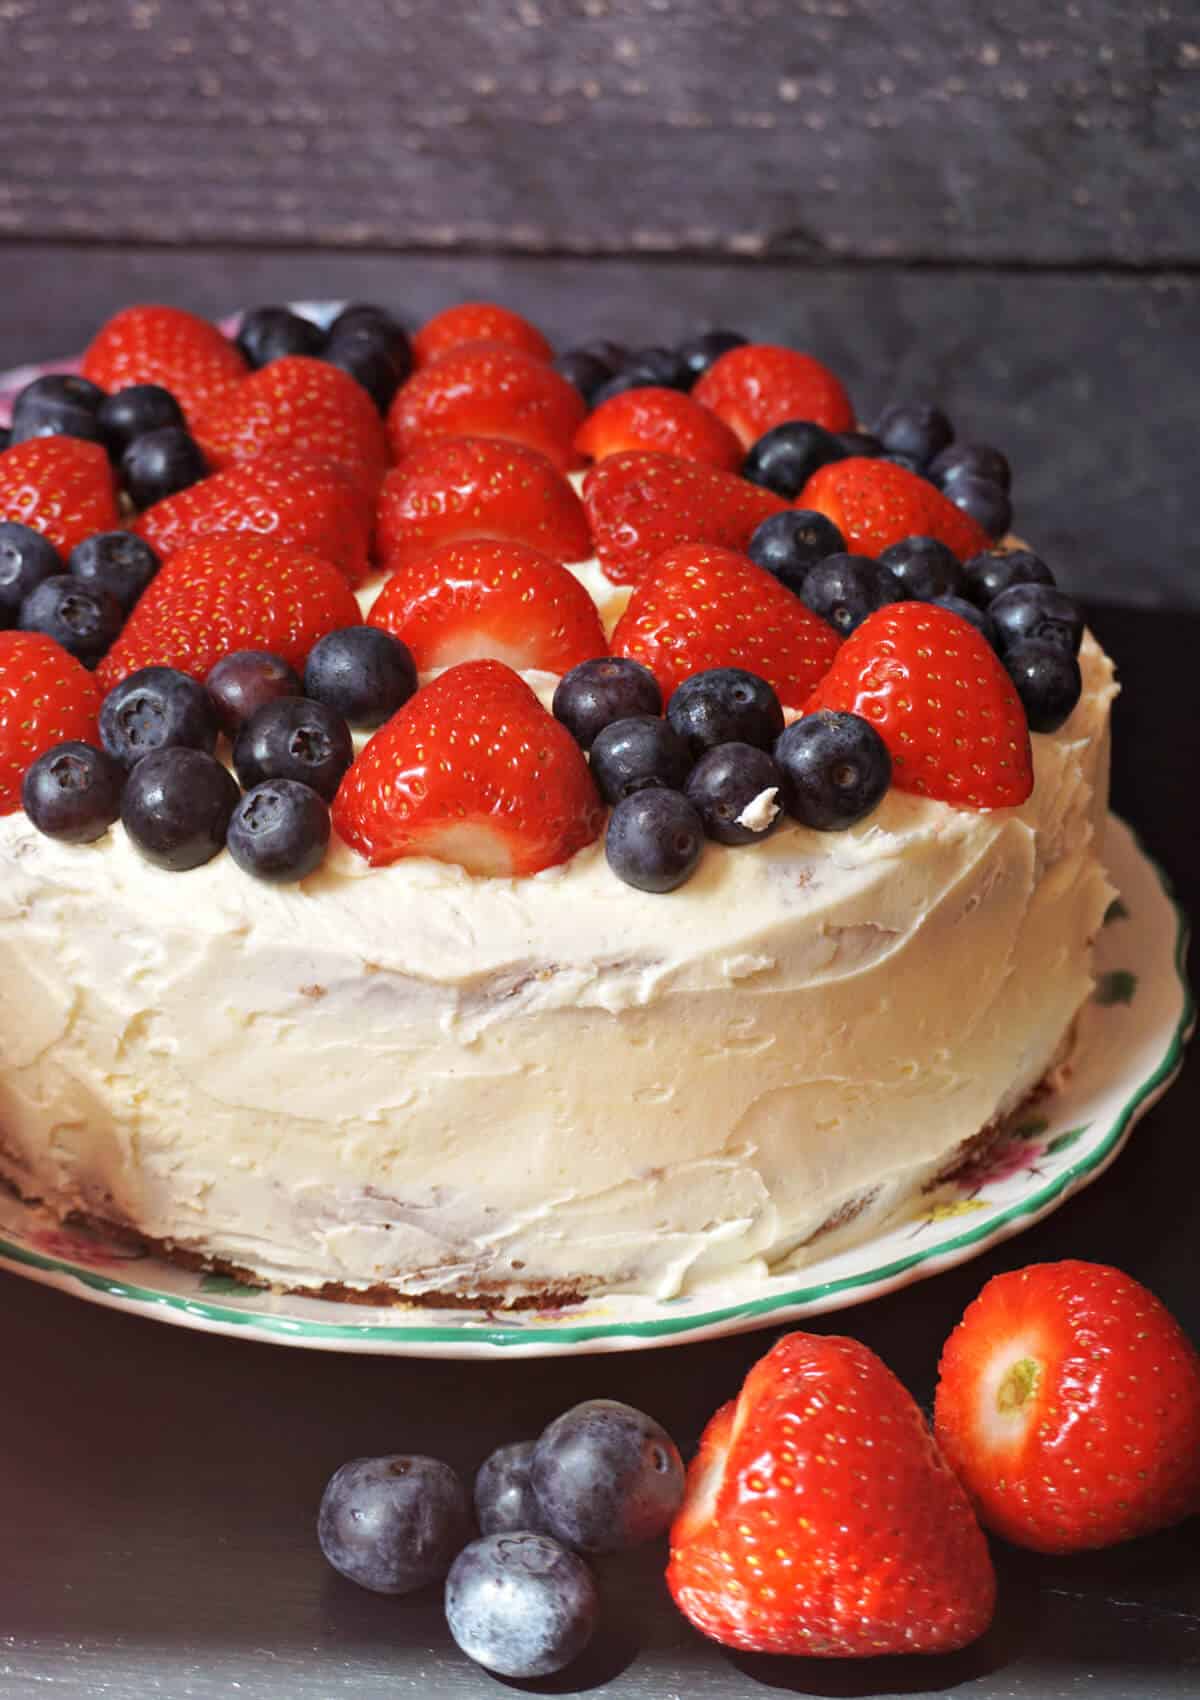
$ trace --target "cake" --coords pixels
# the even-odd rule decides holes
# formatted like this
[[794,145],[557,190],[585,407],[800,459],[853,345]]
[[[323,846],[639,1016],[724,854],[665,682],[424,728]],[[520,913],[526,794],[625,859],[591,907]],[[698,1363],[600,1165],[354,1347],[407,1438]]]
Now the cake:
[[[881,444],[856,435],[837,382],[767,351],[768,383],[747,382],[755,346],[714,338],[686,436],[663,382],[630,389],[564,355],[550,408],[496,402],[517,382],[536,392],[548,355],[492,309],[418,333],[416,376],[382,385],[395,470],[385,478],[373,564],[348,543],[334,578],[355,587],[360,619],[409,638],[423,687],[368,738],[339,790],[329,851],[301,879],[257,880],[218,846],[184,873],[150,861],[136,829],[113,819],[87,843],[49,835],[11,798],[0,832],[0,1175],[26,1199],[134,1234],[166,1253],[283,1288],[390,1302],[565,1305],[602,1291],[674,1296],[706,1284],[792,1268],[873,1231],[933,1185],[1068,1065],[1075,1019],[1091,988],[1092,943],[1113,894],[1102,866],[1113,666],[1089,633],[1075,648],[1036,558],[993,535],[1009,514],[987,450],[966,445],[958,507],[947,441],[928,408],[898,408],[892,444],[925,430],[923,469],[880,459]],[[437,614],[432,635],[388,582],[481,532],[515,556],[548,538],[504,536],[499,507],[455,521],[454,501],[418,502],[412,481],[430,439],[512,442],[511,476],[553,477],[556,502],[581,485],[574,445],[584,417],[597,468],[581,480],[594,557],[551,564],[577,588],[616,654],[645,663],[668,698],[683,680],[736,666],[769,679],[788,727],[819,717],[870,720],[875,644],[909,627],[936,648],[945,635],[1019,707],[1027,795],[1003,804],[925,784],[878,711],[894,780],[858,819],[816,826],[785,783],[747,800],[739,843],[707,842],[672,890],[627,882],[582,752],[564,730],[562,674],[507,641]],[[570,770],[584,773],[576,834],[532,871],[484,871],[443,836],[382,854],[350,807],[429,691],[500,662],[513,661]],[[241,518],[176,536],[180,503],[273,465],[260,406],[236,403],[279,359],[334,363],[337,327],[298,355],[242,334],[240,360],[266,359],[250,377],[210,349],[200,396],[178,396],[213,473],[123,519],[170,558],[98,660],[96,698],[148,663],[206,678],[216,655],[259,646],[254,624],[180,635],[148,612],[182,557],[224,551]],[[352,530],[365,459],[330,463],[368,431],[298,445],[327,479],[321,510],[279,503],[305,557],[322,522],[325,561]],[[806,604],[762,543],[764,519],[801,512],[839,526],[836,562],[891,555],[894,566],[826,569]],[[755,647],[695,604],[692,636],[677,644],[662,609],[672,569],[683,586],[718,572],[763,600]],[[505,381],[431,433],[425,390],[482,347]],[[87,361],[101,391],[154,380],[188,392],[186,365],[103,333],[123,358]],[[5,466],[22,443],[0,456],[0,512],[70,548],[118,518],[90,513],[75,537],[30,501],[15,513]],[[353,338],[344,367],[360,390],[396,344]],[[947,583],[917,584],[947,552],[975,557]],[[1077,665],[1073,704],[1048,687]],[[301,666],[315,634],[297,629],[290,662]],[[927,690],[917,715],[951,712]],[[589,414],[578,388],[607,384]],[[847,438],[812,465],[813,443]],[[915,531],[942,550],[906,548]]]

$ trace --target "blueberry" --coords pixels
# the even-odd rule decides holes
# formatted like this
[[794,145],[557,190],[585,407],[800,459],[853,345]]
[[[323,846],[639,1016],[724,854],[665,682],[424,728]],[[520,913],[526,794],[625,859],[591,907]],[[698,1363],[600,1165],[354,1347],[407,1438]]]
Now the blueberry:
[[996,628],[1002,654],[1029,641],[1057,645],[1076,655],[1082,641],[1084,622],[1081,612],[1073,600],[1055,587],[1034,583],[1014,585],[997,595],[988,605],[988,613]]
[[488,1534],[466,1546],[452,1564],[445,1588],[445,1610],[448,1629],[459,1648],[478,1664],[503,1677],[525,1679],[549,1675],[566,1667],[585,1649],[594,1632],[600,1607],[595,1583],[584,1561],[545,1534],[534,1532]]
[[227,846],[235,862],[246,872],[274,884],[298,881],[313,873],[324,859],[331,832],[329,809],[325,801],[310,787],[293,779],[267,780],[244,795],[235,808],[227,832]]
[[167,389],[155,384],[140,384],[126,387],[105,397],[99,408],[98,419],[105,439],[112,453],[118,457],[135,438],[159,430],[171,428],[184,429],[186,425],[184,414],[175,398]]
[[694,807],[680,791],[657,788],[633,793],[615,804],[609,820],[605,843],[606,856],[611,869],[624,883],[649,892],[664,893],[674,890],[690,878],[700,859],[704,841],[703,823]]
[[662,694],[654,675],[638,662],[622,657],[603,657],[580,662],[561,678],[554,692],[551,711],[566,726],[582,749],[590,750],[598,733],[614,721],[635,717],[660,717],[663,709]]
[[689,339],[680,345],[677,352],[695,381],[722,355],[737,347],[745,345],[747,338],[739,333],[723,329],[713,329]]
[[623,367],[630,358],[630,350],[626,345],[609,339],[600,339],[589,342],[580,351],[596,358],[606,365],[610,374],[614,374]]
[[16,444],[33,438],[51,435],[66,435],[96,442],[104,441],[98,414],[105,393],[85,378],[70,374],[52,374],[37,378],[23,388],[14,399],[11,420],[11,443]]
[[328,336],[343,335],[351,331],[369,330],[375,336],[397,347],[402,344],[409,349],[409,358],[411,362],[411,350],[407,333],[402,325],[390,311],[376,303],[349,303],[339,311],[328,327]]
[[187,431],[178,427],[166,427],[148,432],[133,439],[121,456],[120,468],[122,480],[134,505],[141,510],[207,477],[207,467],[200,447]]
[[964,567],[965,594],[981,607],[985,607],[1003,591],[1018,583],[1054,584],[1053,574],[1042,559],[1027,549],[1008,551],[987,551],[968,560]]
[[884,605],[905,599],[904,588],[887,567],[869,557],[843,553],[829,556],[811,568],[805,578],[799,594],[805,605],[844,636],[852,632],[870,615]]
[[109,754],[86,742],[68,741],[46,750],[26,771],[22,787],[22,806],[34,826],[46,836],[68,843],[89,843],[102,836],[119,816],[125,771]]
[[592,775],[604,799],[611,804],[647,788],[681,788],[692,765],[687,746],[672,726],[665,721],[647,714],[631,716],[611,722],[601,729],[592,742],[590,755]]
[[558,356],[553,363],[554,369],[578,390],[586,402],[591,403],[596,391],[614,375],[614,368],[598,356],[583,349],[571,349]]
[[892,464],[897,465],[916,476],[924,476],[924,463],[917,457],[901,453],[888,452],[883,454],[880,458]]
[[943,608],[972,624],[983,636],[993,649],[999,650],[999,636],[987,610],[963,597],[954,594],[932,599],[931,605]]
[[884,451],[884,447],[877,437],[870,433],[855,431],[835,433],[836,439],[848,456],[874,458],[881,456]]
[[236,337],[236,344],[252,368],[260,368],[281,357],[293,355],[315,356],[321,352],[325,342],[325,333],[318,325],[285,307],[272,305],[253,308],[243,316]]
[[403,642],[381,628],[364,625],[339,629],[322,638],[309,653],[304,675],[304,695],[337,711],[352,727],[375,728],[391,717],[418,689],[418,675],[411,653]]
[[324,349],[323,358],[355,379],[368,393],[380,412],[386,412],[400,384],[410,375],[412,368],[412,350],[406,334],[396,326],[363,319],[333,328]]
[[903,539],[885,549],[879,557],[880,561],[898,580],[907,598],[930,601],[941,596],[961,594],[964,582],[963,571],[957,557],[946,545],[931,537],[915,535]]
[[870,723],[853,713],[819,710],[792,723],[775,743],[774,756],[783,777],[781,801],[789,814],[806,826],[824,831],[845,830],[871,813],[885,796],[891,782],[892,764],[887,747]]
[[151,752],[174,747],[186,747],[210,753],[215,749],[218,727],[215,707],[205,687],[181,671],[165,666],[149,666],[131,673],[108,693],[100,707],[99,724],[101,739],[107,752],[129,770]]
[[[684,1468],[675,1444],[661,1425],[643,1412],[616,1400],[594,1399],[576,1405],[550,1423],[536,1442],[532,1471],[533,1488],[550,1532],[570,1547],[592,1554],[630,1548],[664,1533],[679,1508],[684,1490]],[[657,793],[630,801],[644,802],[668,798],[670,793]]]
[[525,1441],[502,1446],[493,1451],[480,1467],[474,1483],[474,1508],[479,1529],[484,1535],[519,1531],[541,1531],[545,1527],[533,1489],[530,1475],[535,1442]]
[[761,841],[771,834],[781,822],[781,808],[777,797],[783,781],[774,760],[761,748],[742,742],[729,742],[706,751],[688,777],[685,794],[700,815],[707,837],[727,845],[742,845]]
[[215,664],[207,676],[205,685],[214,703],[220,727],[230,737],[235,736],[243,722],[266,704],[282,697],[300,697],[303,693],[302,681],[293,668],[282,658],[265,651],[241,650],[230,653]]
[[458,1474],[443,1462],[423,1455],[401,1455],[356,1459],[341,1466],[326,1484],[318,1514],[318,1538],[322,1553],[334,1569],[362,1587],[381,1594],[397,1595],[411,1592],[445,1576],[453,1560],[470,1538],[471,1526],[466,1492]]
[[269,779],[293,778],[310,787],[330,803],[354,755],[352,736],[344,718],[325,705],[299,697],[281,697],[260,707],[241,725],[233,745],[233,765],[243,786],[248,790]]
[[845,451],[832,434],[817,424],[804,421],[788,421],[773,427],[751,445],[742,468],[742,476],[750,482],[763,486],[788,499],[798,496],[810,476],[822,466],[847,457]]
[[628,355],[621,369],[624,374],[643,374],[642,383],[685,390],[690,388],[694,380],[694,374],[678,350],[656,345],[637,348]]
[[828,556],[845,551],[845,541],[840,531],[826,516],[814,510],[789,509],[769,516],[761,522],[752,535],[747,552],[754,561],[798,596],[810,567]]
[[121,820],[130,839],[147,860],[167,870],[183,871],[205,864],[220,852],[239,793],[234,777],[212,756],[200,750],[176,746],[153,751],[138,762],[126,780],[121,807]]
[[157,554],[145,540],[127,531],[94,533],[77,544],[68,557],[67,570],[78,579],[114,596],[126,616],[158,570],[160,563]]
[[969,442],[953,443],[936,455],[929,465],[928,474],[932,481],[944,488],[955,478],[965,475],[984,478],[999,485],[1007,492],[1011,489],[1011,467],[1006,457],[998,450],[988,445]]
[[769,683],[756,674],[743,669],[728,667],[704,670],[682,681],[672,694],[667,707],[667,720],[683,741],[692,760],[717,745],[738,741],[769,750],[785,721],[779,698]]
[[944,493],[949,500],[972,518],[993,538],[1001,538],[1009,532],[1012,520],[1012,505],[1008,494],[999,484],[964,472],[945,485]]
[[63,573],[63,563],[57,551],[47,538],[16,521],[0,520],[0,627],[10,626],[16,621],[22,604],[41,583]]
[[640,370],[630,370],[616,373],[599,384],[592,392],[590,398],[590,406],[594,409],[616,396],[638,388],[656,386],[657,380]]
[[884,409],[874,425],[873,433],[887,453],[906,455],[923,465],[943,450],[953,439],[953,428],[945,413],[935,405],[921,402],[906,402],[892,405]]
[[0,425],[0,452],[7,450],[12,444],[12,434],[10,425]]
[[1066,721],[1078,703],[1082,690],[1081,673],[1076,655],[1060,644],[1029,641],[1010,649],[1004,656],[1004,662],[1024,707],[1030,730],[1042,733],[1054,732]]
[[41,581],[22,603],[17,623],[21,630],[41,632],[51,637],[86,666],[94,666],[106,652],[119,633],[123,622],[123,612],[115,597],[97,586],[90,585],[69,573],[61,573]]

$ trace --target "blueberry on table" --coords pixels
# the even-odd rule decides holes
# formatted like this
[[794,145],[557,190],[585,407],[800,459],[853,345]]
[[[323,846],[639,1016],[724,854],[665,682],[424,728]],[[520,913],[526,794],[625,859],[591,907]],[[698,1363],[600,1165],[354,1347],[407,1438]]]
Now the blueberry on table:
[[318,1512],[318,1541],[326,1560],[345,1577],[370,1591],[392,1595],[407,1594],[445,1576],[453,1560],[470,1538],[471,1528],[466,1491],[456,1472],[443,1462],[426,1456],[401,1454],[357,1459],[344,1464],[329,1478]]
[[45,835],[66,843],[89,843],[102,836],[119,817],[126,770],[106,752],[84,741],[68,741],[46,750],[26,771],[22,786],[22,806],[34,826]]
[[1000,451],[989,445],[972,442],[960,442],[951,444],[934,457],[927,469],[929,478],[944,490],[954,478],[966,475],[983,478],[998,485],[1006,491],[1011,490],[1012,477],[1010,463]]
[[922,466],[941,452],[953,439],[953,428],[945,413],[937,405],[921,402],[906,402],[891,405],[883,410],[872,429],[886,454],[907,456]]
[[883,550],[879,559],[900,584],[907,598],[931,601],[938,597],[961,594],[964,582],[962,567],[956,555],[945,544],[934,538],[921,535],[913,535],[899,541]]
[[196,749],[174,746],[149,753],[128,775],[122,796],[121,821],[130,839],[145,859],[170,871],[187,871],[211,860],[224,846],[228,825],[240,793],[231,774],[213,756]]
[[776,741],[773,754],[783,779],[781,799],[788,814],[808,827],[824,831],[845,830],[870,814],[882,800],[891,784],[892,764],[888,749],[874,728],[865,720],[852,713],[820,709],[793,722]]
[[1044,561],[1030,550],[1019,549],[1010,551],[987,551],[973,557],[964,564],[965,595],[981,607],[986,608],[994,598],[1015,584],[1027,583],[1054,584],[1053,574]]
[[1070,717],[1082,694],[1082,680],[1078,660],[1070,649],[1058,643],[1027,641],[1008,650],[1002,658],[1023,705],[1030,730],[1041,733],[1053,733]]
[[1012,522],[1012,504],[1007,491],[995,482],[964,472],[950,481],[943,489],[947,499],[971,517],[993,538],[1000,538],[1008,533]]
[[92,667],[101,659],[120,632],[124,617],[123,610],[114,596],[99,587],[86,583],[70,573],[62,573],[41,581],[22,603],[17,623],[20,630],[39,632],[51,637],[86,666]]
[[284,306],[268,305],[251,309],[242,318],[235,341],[250,366],[256,369],[282,357],[294,355],[317,356],[325,345],[325,332],[316,324]]
[[591,746],[590,759],[592,775],[604,800],[612,805],[642,789],[663,787],[677,789],[682,786],[692,765],[687,746],[673,727],[664,720],[648,715],[635,715],[609,723],[596,736]]
[[1084,628],[1083,616],[1073,600],[1055,587],[1039,583],[1018,583],[996,595],[988,605],[988,613],[996,629],[1002,654],[1028,641],[1056,645],[1076,655],[1081,645]]
[[242,784],[248,790],[269,779],[293,778],[315,790],[326,802],[331,802],[354,754],[352,736],[344,718],[326,705],[300,697],[281,697],[260,707],[239,729],[233,745],[233,765]]
[[175,398],[166,388],[153,384],[141,384],[126,387],[106,396],[100,405],[98,416],[103,435],[111,452],[118,458],[133,440],[150,432],[169,428],[186,429],[186,421],[182,410]]
[[769,836],[782,822],[782,807],[778,799],[783,779],[773,759],[764,749],[746,743],[730,742],[707,751],[697,763],[687,781],[685,794],[699,814],[707,836],[716,842],[737,846],[758,842]]
[[956,615],[975,627],[994,650],[999,651],[999,634],[986,609],[962,596],[947,595],[931,599],[931,604]]
[[591,403],[597,390],[614,375],[614,367],[595,354],[583,349],[571,349],[557,356],[552,364],[555,370],[578,390],[586,402]]
[[552,700],[552,713],[565,725],[582,749],[590,750],[598,734],[614,721],[634,717],[660,717],[663,709],[661,690],[653,674],[640,663],[626,657],[611,656],[585,660],[569,670],[559,681]]
[[800,593],[801,602],[846,637],[882,606],[905,599],[905,589],[888,568],[870,557],[845,553],[830,556],[815,565],[805,577]]
[[67,570],[80,580],[113,595],[126,616],[159,569],[159,557],[149,543],[128,530],[94,533],[76,545],[67,559]]
[[332,831],[328,805],[311,787],[294,780],[267,780],[244,795],[235,808],[227,832],[227,846],[234,861],[247,873],[273,883],[297,882],[314,872],[323,861]]
[[789,509],[769,516],[759,524],[751,537],[747,551],[751,559],[798,596],[809,569],[821,560],[845,550],[845,540],[837,527],[824,515],[814,510]]
[[772,427],[751,445],[742,467],[742,477],[789,499],[798,496],[809,478],[821,467],[834,461],[846,458],[846,451],[833,435],[818,424],[805,421],[788,421]]
[[665,893],[677,889],[691,877],[701,857],[704,843],[704,827],[697,810],[680,791],[654,787],[636,792],[617,801],[609,820],[605,842],[606,857],[611,870],[626,884],[648,892]]
[[459,1648],[478,1664],[502,1677],[525,1679],[549,1675],[565,1668],[584,1650],[593,1635],[600,1609],[596,1586],[585,1561],[546,1534],[526,1531],[485,1535],[464,1548],[451,1566],[445,1588],[445,1611],[448,1630]]
[[738,667],[706,669],[683,680],[672,694],[667,707],[667,721],[683,741],[693,760],[715,746],[737,741],[769,750],[784,724],[784,712],[774,688],[759,675]]
[[33,438],[50,435],[66,435],[102,443],[104,435],[98,415],[105,393],[89,380],[75,374],[50,374],[35,379],[21,390],[14,399],[11,418],[11,443],[16,444]]
[[221,728],[230,737],[235,736],[242,723],[267,703],[283,697],[299,697],[304,693],[301,678],[285,660],[269,652],[239,649],[218,661],[206,676],[205,685],[214,703]]
[[207,476],[207,467],[200,447],[187,431],[178,427],[166,427],[147,432],[132,440],[122,454],[120,464],[121,478],[135,507],[143,509],[194,484]]
[[[577,1550],[595,1554],[633,1547],[665,1533],[683,1501],[684,1469],[677,1447],[662,1426],[642,1411],[616,1400],[592,1399],[576,1405],[550,1423],[536,1442],[532,1473],[534,1491],[549,1529],[561,1542]],[[670,793],[649,794],[630,801],[647,802]]]
[[418,689],[418,675],[410,649],[391,633],[372,626],[362,625],[339,629],[320,639],[309,654],[304,675],[304,696],[323,703],[341,715],[351,727],[376,728],[392,716]]
[[0,627],[11,626],[17,620],[22,604],[41,583],[63,573],[63,563],[57,551],[47,538],[32,529],[14,521],[0,520]]
[[205,687],[182,671],[164,666],[148,666],[130,674],[107,694],[100,708],[99,726],[102,743],[111,756],[129,770],[150,752],[175,747],[185,747],[213,753],[219,728],[215,706]]
[[724,329],[712,329],[689,339],[680,345],[677,352],[694,380],[699,378],[719,357],[735,348],[745,345],[747,338],[739,333]]
[[484,1535],[522,1531],[542,1531],[545,1527],[532,1485],[531,1472],[535,1441],[523,1441],[502,1446],[493,1451],[479,1468],[474,1482],[474,1510],[479,1529]]

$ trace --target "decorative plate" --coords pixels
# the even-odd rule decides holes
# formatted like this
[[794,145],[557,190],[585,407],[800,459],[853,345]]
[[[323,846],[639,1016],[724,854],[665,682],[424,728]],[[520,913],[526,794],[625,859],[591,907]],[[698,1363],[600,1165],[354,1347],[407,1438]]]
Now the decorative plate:
[[667,1302],[634,1295],[611,1295],[558,1311],[495,1312],[377,1308],[267,1292],[221,1276],[184,1271],[146,1252],[81,1229],[60,1226],[39,1210],[0,1193],[0,1266],[98,1303],[184,1326],[309,1348],[381,1354],[448,1357],[533,1356],[660,1347],[794,1320],[874,1297],[980,1254],[998,1241],[1031,1226],[1100,1174],[1118,1153],[1139,1117],[1155,1102],[1178,1072],[1195,1011],[1184,973],[1188,926],[1161,873],[1140,849],[1131,830],[1111,817],[1106,848],[1112,878],[1119,891],[1099,940],[1096,990],[1084,1016],[1070,1085],[1016,1123],[987,1163],[924,1198],[868,1240],[789,1273],[721,1284]]

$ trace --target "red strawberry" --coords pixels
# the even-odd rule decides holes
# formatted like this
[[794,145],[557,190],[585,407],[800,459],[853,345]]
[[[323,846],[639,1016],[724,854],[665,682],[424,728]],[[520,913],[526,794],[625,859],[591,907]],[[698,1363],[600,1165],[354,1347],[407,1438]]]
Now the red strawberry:
[[449,350],[466,343],[485,340],[503,343],[544,361],[553,360],[553,349],[544,336],[531,323],[514,312],[494,303],[468,302],[445,309],[426,322],[413,336],[412,345],[417,367],[425,365]]
[[673,389],[647,386],[609,397],[591,413],[575,436],[575,449],[596,461],[627,451],[665,452],[685,461],[696,462],[730,472],[738,472],[744,457],[740,441],[716,414],[687,395]]
[[902,467],[885,460],[855,456],[821,467],[807,482],[795,506],[824,513],[841,531],[849,550],[874,556],[906,537],[918,535],[937,538],[963,560],[991,547],[991,539],[978,523],[949,500],[928,481]]
[[401,385],[388,411],[387,428],[394,456],[398,461],[430,439],[447,436],[483,436],[519,442],[546,455],[561,472],[578,463],[571,443],[587,409],[578,391],[543,360],[499,341],[481,341],[453,347]]
[[751,670],[770,682],[785,705],[799,706],[832,666],[839,647],[838,634],[773,577],[742,555],[701,544],[684,544],[663,553],[634,592],[612,635],[612,653],[633,658],[651,669],[667,697],[684,678],[708,668],[735,666]]
[[584,481],[583,494],[597,553],[607,576],[618,584],[636,584],[643,578],[651,562],[667,548],[682,543],[706,543],[729,549],[744,550],[761,520],[789,506],[782,498],[731,473],[657,453],[631,452],[611,455],[591,470]]
[[772,344],[744,344],[721,355],[699,379],[692,392],[695,399],[711,409],[731,427],[746,448],[772,427],[791,420],[812,421],[835,433],[854,429],[854,410],[840,381],[831,371],[810,355]]
[[334,822],[341,836],[374,866],[409,855],[456,862],[473,874],[520,878],[564,861],[598,837],[605,814],[585,759],[571,735],[544,708],[518,675],[496,660],[480,659],[452,667],[412,697],[370,740],[344,778],[334,803]]
[[1063,1553],[1107,1546],[1177,1522],[1200,1508],[1200,1355],[1165,1306],[1133,1277],[1108,1266],[1067,1259],[1004,1273],[991,1279],[967,1310],[943,1350],[935,1410],[937,1438],[987,1526],[1014,1543],[1044,1552]]
[[959,615],[913,600],[889,605],[869,616],[843,644],[833,666],[804,705],[806,714],[819,709],[850,711],[870,721],[893,757],[893,783],[900,789],[979,810],[1021,805],[1033,791],[1033,767],[1028,724],[1014,685],[984,637]]
[[83,356],[82,371],[87,378],[109,392],[137,384],[157,384],[169,390],[181,406],[192,429],[202,411],[231,390],[248,369],[239,351],[211,322],[171,306],[133,305],[118,312],[102,327]]
[[965,1494],[941,1455],[914,1400],[887,1367],[861,1343],[846,1337],[787,1334],[750,1370],[737,1401],[725,1405],[709,1424],[688,1474],[685,1501],[672,1529],[667,1583],[679,1608],[700,1631],[726,1645],[750,1651],[832,1657],[947,1651],[967,1645],[990,1625],[996,1583],[988,1550]]
[[62,742],[74,739],[99,744],[97,717],[103,695],[90,672],[50,637],[35,632],[1,631],[0,636],[0,814],[10,814],[21,808],[21,786],[26,769],[45,751]]
[[193,543],[168,559],[142,595],[118,638],[95,672],[106,691],[143,665],[172,666],[202,680],[221,657],[243,648],[270,650],[301,671],[310,649],[319,639],[335,629],[360,623],[358,604],[341,571],[307,548],[270,539],[224,534]]
[[248,533],[309,548],[341,568],[353,585],[366,575],[371,523],[370,505],[351,474],[336,463],[286,448],[239,462],[151,506],[132,527],[164,557],[201,538],[220,533]]
[[79,542],[95,532],[114,529],[121,524],[111,466],[102,446],[65,435],[29,439],[0,453],[0,519],[20,522],[46,536],[64,556]]
[[518,670],[537,669],[562,674],[579,662],[607,654],[607,643],[594,602],[579,581],[560,563],[522,544],[479,540],[443,546],[391,576],[370,610],[369,623],[392,633],[408,646],[421,672],[489,655]]
[[420,445],[385,477],[378,501],[377,534],[379,552],[388,569],[398,568],[446,543],[485,538],[526,544],[558,560],[577,561],[591,556],[592,548],[586,513],[572,486],[541,453],[520,444],[495,438],[440,437]]

